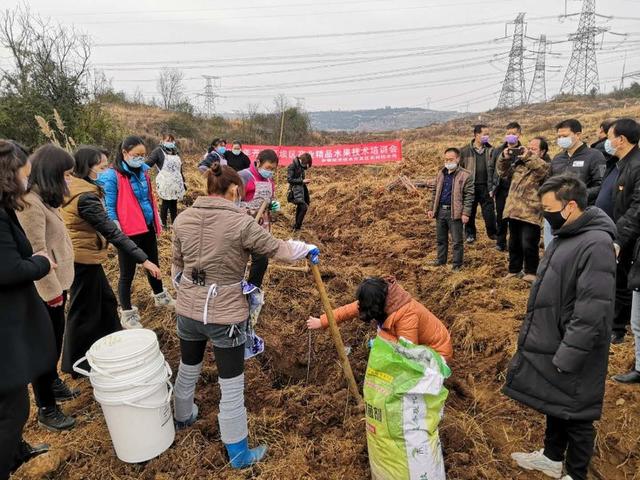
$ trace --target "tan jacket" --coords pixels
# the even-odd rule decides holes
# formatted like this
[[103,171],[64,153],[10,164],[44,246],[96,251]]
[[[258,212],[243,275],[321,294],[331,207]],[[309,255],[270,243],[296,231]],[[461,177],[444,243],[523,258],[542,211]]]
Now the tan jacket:
[[537,192],[550,173],[550,163],[537,157],[531,157],[524,162],[512,167],[511,158],[505,158],[501,155],[497,162],[498,174],[505,179],[512,174],[511,183],[502,218],[508,218],[536,225],[542,225],[542,206]]
[[107,261],[108,243],[103,236],[98,233],[94,227],[81,217],[78,208],[78,203],[81,196],[87,193],[91,193],[101,197],[101,193],[99,187],[83,179],[72,177],[69,186],[70,196],[65,198],[62,208],[62,217],[68,229],[75,253],[75,259],[78,263],[91,265],[102,264]]
[[[451,214],[453,220],[460,220],[463,214],[467,216],[471,216],[474,198],[474,185],[469,171],[459,166],[454,173],[453,183],[451,197]],[[437,177],[434,192],[431,202],[431,209],[437,219],[440,204],[440,199],[444,183],[444,169],[441,169]]]
[[176,314],[206,323],[230,325],[248,320],[249,312],[248,302],[242,291],[241,283],[251,252],[286,262],[295,261],[294,252],[288,243],[277,239],[264,229],[250,216],[230,202],[222,198],[201,196],[197,198],[193,206],[185,210],[177,217],[173,227],[172,272],[183,272],[178,285]]
[[56,269],[52,269],[45,277],[34,283],[41,298],[46,302],[53,300],[71,287],[74,277],[74,258],[73,247],[60,213],[59,209],[50,207],[44,203],[39,195],[33,191],[24,196],[27,205],[23,211],[17,213],[18,218],[32,246],[34,252],[46,251],[53,261],[58,265]]

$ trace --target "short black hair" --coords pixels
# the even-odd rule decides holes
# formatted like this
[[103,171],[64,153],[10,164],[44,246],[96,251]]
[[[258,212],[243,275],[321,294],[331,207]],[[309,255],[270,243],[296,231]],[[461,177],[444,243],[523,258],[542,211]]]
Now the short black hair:
[[238,145],[242,148],[243,145],[242,145],[241,141],[237,140],[234,140],[232,144],[233,145]]
[[65,172],[74,168],[75,164],[74,158],[64,149],[53,144],[45,144],[36,150],[30,157],[32,168],[29,178],[29,191],[35,191],[41,197],[43,202],[53,208],[57,208],[61,206],[65,196],[70,194],[65,181]]
[[574,133],[579,133],[583,132],[581,123],[576,119],[568,119],[560,122],[555,126],[556,130],[558,130],[564,128],[568,128]]
[[104,149],[88,145],[80,145],[74,153],[75,164],[74,171],[74,176],[80,178],[84,179],[88,177],[91,169],[100,162],[102,155],[108,155],[104,151]]
[[517,122],[514,121],[514,122],[507,123],[506,130],[516,129],[519,133],[523,130],[522,129],[521,125]]
[[634,120],[630,118],[623,118],[615,121],[611,128],[613,128],[613,132],[616,136],[620,136],[624,135],[628,141],[632,144],[637,144],[640,140],[640,125]]
[[584,182],[576,176],[572,174],[562,174],[550,178],[542,185],[538,191],[539,198],[548,192],[553,192],[557,200],[561,201],[565,205],[574,200],[581,210],[587,209],[588,204],[588,199],[587,188]]
[[452,147],[448,147],[444,152],[445,154],[450,152],[454,152],[458,158],[459,157],[460,157],[461,152],[460,151],[458,148]]
[[383,325],[387,317],[385,308],[388,291],[388,283],[382,277],[368,277],[358,287],[356,293],[356,297],[358,301],[359,315],[360,319],[367,323],[373,320],[377,322],[380,327]]
[[273,163],[277,166],[279,162],[279,158],[275,151],[271,149],[266,149],[259,152],[256,158],[256,160],[260,166],[266,163]]
[[133,135],[125,138],[120,144],[116,152],[115,157],[113,164],[114,169],[118,172],[121,173],[127,177],[131,177],[131,173],[124,169],[124,157],[123,150],[129,152],[139,145],[142,145],[146,147],[144,140],[138,136]]
[[540,150],[545,152],[545,156],[547,154],[549,150],[549,146],[548,142],[545,137],[541,136],[537,136],[532,139],[537,140],[538,140],[540,144]]
[[604,132],[606,134],[616,121],[615,119],[606,119],[600,123],[600,127]]
[[482,129],[487,128],[488,128],[488,126],[484,124],[478,124],[474,126],[474,131],[473,129],[474,134],[478,134],[482,132]]
[[210,153],[213,151],[222,143],[226,144],[226,140],[222,138],[214,138],[208,148],[208,153]]

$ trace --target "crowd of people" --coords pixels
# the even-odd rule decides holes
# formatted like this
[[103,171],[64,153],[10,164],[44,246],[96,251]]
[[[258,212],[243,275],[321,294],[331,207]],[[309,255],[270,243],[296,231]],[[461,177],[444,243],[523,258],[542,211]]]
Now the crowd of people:
[[[181,357],[174,389],[174,418],[177,429],[190,427],[200,415],[194,397],[208,342],[213,345],[221,394],[218,418],[221,437],[233,468],[244,468],[264,458],[266,445],[249,448],[247,415],[244,399],[244,361],[265,348],[253,328],[264,299],[261,290],[270,259],[291,263],[306,258],[317,264],[318,246],[295,240],[282,241],[271,235],[272,215],[280,210],[274,179],[280,162],[275,150],[263,149],[252,162],[242,151],[242,143],[234,141],[230,152],[224,139],[216,138],[198,165],[208,191],[178,215],[178,204],[187,190],[182,161],[174,136],[168,133],[148,156],[145,141],[136,135],[123,139],[110,162],[108,150],[82,145],[72,154],[50,143],[32,153],[14,141],[0,139],[0,298],[2,309],[0,408],[0,480],[31,457],[47,451],[47,445],[30,446],[21,436],[29,411],[28,384],[32,384],[40,425],[55,432],[72,429],[76,421],[58,405],[80,394],[61,379],[58,368],[76,378],[75,368],[94,341],[121,329],[143,328],[140,312],[132,302],[132,286],[138,264],[145,270],[155,307],[175,309]],[[636,341],[636,368],[613,377],[617,382],[640,385],[640,292],[640,272],[636,263],[640,242],[640,124],[627,118],[602,122],[598,141],[590,147],[583,142],[581,123],[573,118],[557,124],[557,145],[563,150],[551,160],[547,139],[537,136],[524,143],[520,124],[508,123],[503,144],[491,147],[489,126],[475,125],[471,142],[462,148],[447,147],[426,214],[436,220],[437,268],[446,265],[451,242],[454,272],[464,268],[464,247],[477,241],[476,210],[480,207],[487,234],[500,252],[508,250],[508,278],[520,278],[532,284],[527,312],[502,392],[547,416],[544,449],[511,455],[520,467],[567,480],[584,480],[593,451],[595,421],[601,416],[610,343],[623,342],[629,322]],[[402,338],[431,348],[449,363],[453,356],[452,341],[445,325],[391,277],[370,277],[359,284],[355,302],[333,311],[337,323],[357,318],[376,325],[378,335],[392,342]],[[313,165],[310,154],[301,154],[287,167],[288,201],[296,206],[294,232],[301,229],[310,201],[306,171]],[[176,299],[169,293],[159,265],[158,238],[165,228],[172,231],[171,277]],[[117,248],[119,272],[117,297],[104,272],[109,243]],[[308,329],[328,328],[327,317],[309,317]]]
[[[427,213],[428,217],[436,220],[437,256],[433,266],[442,267],[447,263],[449,240],[453,244],[452,269],[458,272],[463,266],[464,243],[473,244],[476,240],[475,212],[480,205],[488,238],[496,242],[497,251],[508,251],[508,278],[520,278],[532,284],[527,312],[518,341],[518,350],[509,368],[504,389],[505,394],[547,415],[544,449],[531,453],[514,453],[513,459],[526,470],[539,470],[554,478],[585,480],[593,450],[595,432],[593,422],[601,416],[610,344],[624,343],[629,323],[634,337],[636,355],[634,369],[614,375],[612,380],[625,384],[640,384],[640,283],[639,279],[640,226],[640,125],[631,118],[602,121],[599,128],[597,141],[590,146],[584,142],[582,124],[574,118],[556,124],[559,153],[551,159],[548,141],[543,137],[535,136],[524,147],[520,123],[512,122],[507,125],[503,144],[494,148],[490,142],[490,128],[485,125],[476,125],[473,130],[474,138],[464,148],[446,148]],[[541,237],[543,235],[544,257],[540,261]],[[568,475],[562,478],[563,462]]]

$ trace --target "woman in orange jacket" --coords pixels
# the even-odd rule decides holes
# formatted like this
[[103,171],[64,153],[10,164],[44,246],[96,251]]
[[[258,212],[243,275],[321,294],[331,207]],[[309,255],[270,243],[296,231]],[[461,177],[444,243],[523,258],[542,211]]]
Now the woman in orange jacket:
[[[388,340],[397,341],[400,336],[413,343],[430,347],[437,352],[449,363],[452,358],[453,352],[450,336],[446,327],[438,318],[400,286],[393,277],[371,277],[364,280],[359,286],[356,293],[357,301],[337,309],[333,312],[337,323],[359,318],[366,323],[376,320],[379,335]],[[307,322],[308,329],[328,328],[328,321],[326,315],[319,317],[310,317]]]

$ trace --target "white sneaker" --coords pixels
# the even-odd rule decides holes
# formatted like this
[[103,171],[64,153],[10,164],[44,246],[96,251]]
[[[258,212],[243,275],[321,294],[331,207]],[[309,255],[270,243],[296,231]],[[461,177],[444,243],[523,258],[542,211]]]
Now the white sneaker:
[[511,454],[511,458],[522,468],[528,470],[534,470],[539,471],[552,478],[561,479],[562,475],[563,463],[551,460],[544,455],[544,450],[540,450],[532,453],[517,452]]
[[165,289],[161,293],[153,295],[155,304],[155,306],[159,307],[164,306],[175,306],[176,302],[169,293]]
[[138,308],[134,306],[131,310],[120,310],[120,323],[124,329],[139,329],[144,328],[140,322],[141,319],[139,313]]

